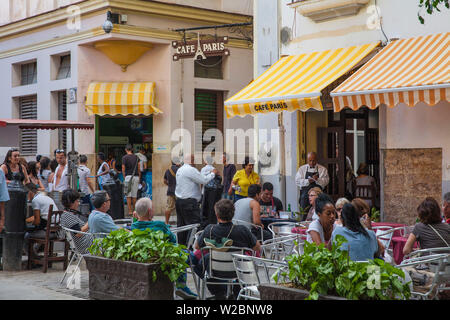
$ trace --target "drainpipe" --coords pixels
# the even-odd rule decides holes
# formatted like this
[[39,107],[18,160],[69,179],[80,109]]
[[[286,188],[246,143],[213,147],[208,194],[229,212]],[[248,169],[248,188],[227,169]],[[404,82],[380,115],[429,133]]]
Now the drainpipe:
[[[257,7],[258,9],[258,0],[253,0],[253,30],[254,34],[253,49],[253,79],[256,79],[258,76],[258,38],[257,34],[258,30],[257,31],[258,12]],[[254,124],[254,140],[253,157],[255,162],[254,165],[254,171],[260,175],[259,165],[258,161],[259,137],[258,115],[253,116]]]

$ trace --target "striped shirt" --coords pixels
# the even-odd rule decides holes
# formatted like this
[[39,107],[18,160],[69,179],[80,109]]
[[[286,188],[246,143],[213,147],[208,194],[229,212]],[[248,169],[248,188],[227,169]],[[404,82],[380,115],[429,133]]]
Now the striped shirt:
[[[81,219],[72,213],[64,211],[61,217],[60,223],[63,227],[79,231],[81,231],[81,227],[86,224]],[[82,254],[88,253],[88,249],[92,244],[93,240],[93,236],[90,234],[85,234],[80,237],[79,238],[75,232],[71,232],[72,237],[74,241],[76,249]]]

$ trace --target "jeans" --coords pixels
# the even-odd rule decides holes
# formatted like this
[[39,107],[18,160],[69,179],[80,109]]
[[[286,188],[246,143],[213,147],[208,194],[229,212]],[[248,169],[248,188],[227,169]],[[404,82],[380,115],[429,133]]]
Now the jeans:
[[234,203],[239,200],[244,198],[248,198],[247,197],[236,194],[234,194],[234,201],[233,199]]
[[233,200],[233,195],[228,195],[228,192],[223,192],[222,195],[222,199],[226,199]]
[[94,209],[94,207],[91,201],[91,195],[89,194],[85,195],[84,197],[80,198],[82,204],[89,204],[89,211],[95,210]]

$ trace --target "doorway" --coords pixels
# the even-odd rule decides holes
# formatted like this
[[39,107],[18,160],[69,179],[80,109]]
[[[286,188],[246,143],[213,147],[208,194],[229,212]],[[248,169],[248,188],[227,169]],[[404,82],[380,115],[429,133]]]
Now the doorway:
[[[378,109],[373,110],[363,107],[356,111],[349,109],[345,109],[338,113],[329,110],[321,113],[322,123],[328,126],[317,126],[308,130],[308,116],[306,122],[308,134],[313,128],[317,137],[312,146],[307,147],[308,151],[317,151],[319,163],[327,168],[330,180],[324,191],[332,197],[334,201],[341,197],[353,198],[355,194],[355,183],[352,179],[352,175],[356,178],[358,169],[362,163],[366,163],[369,169],[369,175],[375,179],[375,207],[379,207],[379,199],[380,187],[378,114]],[[341,171],[340,168],[346,168]],[[317,119],[317,112],[315,116]]]

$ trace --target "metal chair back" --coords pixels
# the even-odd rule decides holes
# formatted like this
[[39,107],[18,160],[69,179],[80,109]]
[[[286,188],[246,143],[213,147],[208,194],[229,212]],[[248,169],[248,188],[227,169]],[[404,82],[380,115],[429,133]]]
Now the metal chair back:
[[180,232],[184,232],[189,231],[188,239],[187,242],[186,247],[189,249],[194,244],[195,240],[195,236],[200,225],[200,224],[196,223],[198,224],[192,224],[184,226],[178,227],[174,227],[170,229],[173,234],[177,237],[177,243],[178,241],[178,235]]
[[306,228],[306,226],[300,223],[295,222],[291,222],[281,221],[279,222],[273,222],[268,225],[268,230],[272,233],[273,237],[274,238],[289,235],[294,233],[291,230],[295,227],[299,227]]
[[247,227],[251,232],[252,228],[256,228],[258,231],[258,232],[260,235],[259,239],[263,239],[263,229],[261,226],[245,221],[237,219],[232,219],[233,224],[238,225],[243,225]]

